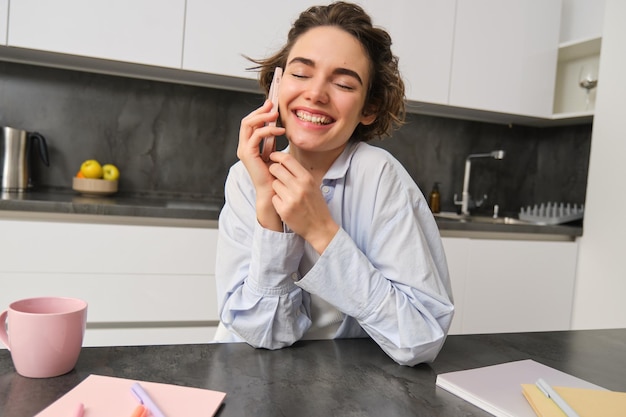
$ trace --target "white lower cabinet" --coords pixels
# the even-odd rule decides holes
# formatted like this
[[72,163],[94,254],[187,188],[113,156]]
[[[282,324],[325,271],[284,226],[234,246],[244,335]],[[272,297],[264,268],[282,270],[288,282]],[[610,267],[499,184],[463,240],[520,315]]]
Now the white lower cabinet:
[[196,343],[205,343],[212,340],[218,320],[214,270],[218,229],[202,228],[141,226],[10,220],[0,220],[0,252],[4,254],[0,268],[0,308],[5,309],[13,300],[46,295],[78,297],[88,301],[88,322],[84,346]]
[[[218,321],[215,271],[218,230],[214,228],[144,226],[0,219],[0,252],[3,256],[0,268],[0,309],[5,310],[10,302],[23,298],[50,295],[85,298],[89,305],[85,346],[204,343],[212,340]],[[566,330],[570,328],[578,242],[479,239],[444,237],[443,241],[451,277],[456,309],[450,333],[455,334]]]
[[473,239],[445,237],[443,241],[447,256],[455,300],[456,312],[450,334],[462,334],[570,330],[578,242]]

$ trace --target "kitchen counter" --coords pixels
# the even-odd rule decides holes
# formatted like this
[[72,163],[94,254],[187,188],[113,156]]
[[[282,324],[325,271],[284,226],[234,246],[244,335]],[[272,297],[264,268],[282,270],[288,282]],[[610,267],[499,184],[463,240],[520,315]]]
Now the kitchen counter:
[[184,194],[132,193],[118,193],[107,196],[86,196],[69,189],[53,189],[49,190],[31,191],[21,193],[9,193],[3,192],[0,199],[0,217],[3,211],[38,213],[42,221],[50,214],[85,215],[113,216],[145,218],[181,219],[204,220],[216,220],[223,205],[223,199]]
[[[26,217],[30,219],[47,220],[58,220],[60,215],[62,220],[80,220],[98,223],[117,222],[124,218],[124,223],[173,225],[182,221],[207,227],[215,227],[224,199],[182,194],[119,193],[109,196],[94,197],[82,195],[70,189],[52,189],[19,193],[2,193],[0,200],[0,218]],[[528,224],[511,224],[464,222],[438,218],[437,222],[443,237],[460,237],[550,240],[573,240],[582,235],[582,224],[548,226]]]
[[551,225],[542,225],[522,222],[513,224],[481,222],[466,222],[435,217],[442,237],[496,238],[509,239],[548,240],[553,240],[572,241],[583,235],[583,230],[582,221],[567,224]]
[[491,365],[515,360],[532,359],[611,390],[626,391],[626,369],[622,365],[626,359],[626,329],[496,334],[449,336],[435,363],[408,367],[397,365],[370,339],[353,339],[299,342],[291,347],[274,351],[253,348],[245,344],[217,344],[84,348],[75,369],[66,375],[48,379],[28,379],[15,373],[8,350],[0,350],[0,414],[4,417],[32,417],[74,387],[91,374],[96,374],[197,387],[227,392],[226,400],[218,413],[218,417],[267,416],[403,416],[490,416],[486,412],[435,386],[436,376],[441,373]]

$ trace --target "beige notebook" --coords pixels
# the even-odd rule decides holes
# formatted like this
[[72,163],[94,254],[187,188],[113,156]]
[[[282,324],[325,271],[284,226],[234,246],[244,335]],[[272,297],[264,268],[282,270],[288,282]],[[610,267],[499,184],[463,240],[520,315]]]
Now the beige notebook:
[[490,366],[461,371],[446,373],[438,375],[436,385],[452,393],[497,417],[536,417],[535,412],[522,393],[522,384],[533,384],[541,377],[552,386],[562,386],[603,390],[603,388],[532,360],[522,360]]
[[[622,417],[626,416],[626,393],[604,390],[600,390],[554,386],[552,387],[567,404],[581,417]],[[523,393],[538,417],[563,417],[564,413],[551,399],[547,397],[533,384],[522,384]]]
[[131,386],[138,381],[152,399],[167,417],[214,416],[225,398],[225,393],[211,390],[167,384],[148,382],[112,377],[96,375],[90,375],[82,382],[58,400],[42,411],[35,417],[49,417],[72,416],[78,404],[83,403],[85,417],[130,417],[139,403],[131,391]]

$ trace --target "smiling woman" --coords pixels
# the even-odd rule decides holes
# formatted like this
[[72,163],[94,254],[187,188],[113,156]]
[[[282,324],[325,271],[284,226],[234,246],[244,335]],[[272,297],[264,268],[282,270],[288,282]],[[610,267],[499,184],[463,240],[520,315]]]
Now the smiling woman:
[[285,71],[286,75],[279,95],[279,107],[281,111],[281,120],[294,155],[310,167],[315,167],[314,173],[321,178],[339,154],[343,151],[358,125],[369,126],[376,118],[376,114],[364,111],[368,83],[370,76],[369,60],[358,40],[343,30],[328,26],[321,26],[308,31],[298,39],[288,56]]
[[300,37],[311,29],[322,27],[332,27],[337,28],[351,35],[359,43],[359,47],[368,58],[368,84],[363,82],[367,92],[367,110],[377,113],[376,121],[367,127],[357,126],[355,133],[359,141],[367,141],[373,138],[388,135],[394,127],[402,125],[405,112],[404,102],[405,92],[403,79],[399,76],[398,65],[398,58],[393,55],[391,49],[392,40],[387,32],[372,25],[371,18],[357,5],[348,3],[338,2],[331,7],[313,7],[302,13],[292,26],[286,43],[277,53],[265,59],[251,59],[260,71],[260,84],[262,89],[268,92],[274,68],[279,66],[284,68],[287,63],[287,57]]
[[[306,9],[291,27],[286,45],[269,59],[253,61],[259,65],[261,86],[268,90],[276,66],[284,70],[278,96],[279,112],[273,111],[269,100],[242,120],[237,155],[241,160],[230,169],[225,188],[225,204],[219,219],[218,265],[216,271],[220,321],[216,341],[243,341],[257,347],[276,349],[288,346],[301,339],[371,337],[397,363],[410,365],[433,360],[440,350],[451,323],[454,309],[447,267],[438,229],[422,193],[400,163],[387,152],[365,143],[374,137],[385,135],[402,122],[404,114],[404,85],[398,71],[398,60],[391,52],[391,39],[384,30],[374,27],[368,15],[358,5],[340,2]],[[264,137],[285,135],[290,143],[286,150],[271,153],[268,162],[262,159],[258,149]],[[270,125],[280,117],[278,126]]]

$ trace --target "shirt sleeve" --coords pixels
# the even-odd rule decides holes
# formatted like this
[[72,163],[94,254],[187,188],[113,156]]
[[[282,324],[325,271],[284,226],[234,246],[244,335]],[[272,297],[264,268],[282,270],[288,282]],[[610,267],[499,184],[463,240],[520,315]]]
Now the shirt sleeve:
[[[340,230],[315,265],[297,284],[301,288],[322,298],[346,314],[355,318],[360,325],[394,361],[404,365],[413,365],[434,360],[442,346],[452,319],[454,309],[451,298],[439,277],[428,251],[420,250],[422,238],[418,233],[408,251],[401,240],[387,242],[376,258],[382,263],[376,268],[344,230]],[[396,227],[390,227],[389,234],[402,233],[400,221]],[[383,255],[388,258],[388,263],[382,260]]]
[[291,345],[302,337],[311,324],[305,305],[309,296],[293,283],[298,279],[298,268],[304,248],[304,240],[294,233],[275,232],[263,228],[256,220],[254,189],[242,165],[235,165],[226,181],[226,202],[220,214],[216,273],[219,315],[223,326],[231,332],[235,340],[244,341],[255,347],[276,349]]
[[347,315],[353,317],[371,338],[375,340],[388,355],[400,364],[411,365],[434,360],[444,342],[453,317],[454,309],[447,265],[438,229],[420,190],[394,165],[384,164],[377,170],[374,163],[367,163],[368,170],[360,170],[357,182],[351,183],[358,207],[350,218],[346,218],[342,227],[313,267],[297,284],[307,292],[319,296]]

